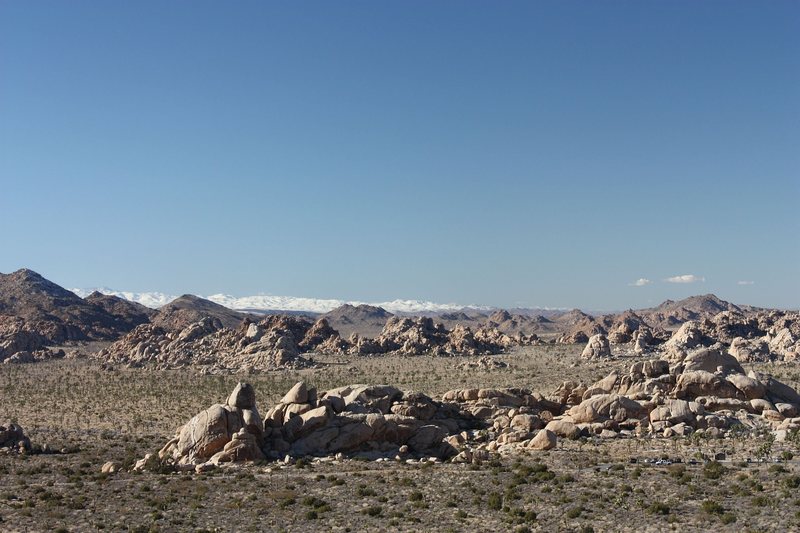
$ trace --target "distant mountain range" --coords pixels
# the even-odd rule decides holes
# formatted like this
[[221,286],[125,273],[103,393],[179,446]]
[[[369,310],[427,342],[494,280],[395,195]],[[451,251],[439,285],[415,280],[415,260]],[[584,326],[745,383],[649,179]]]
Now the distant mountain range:
[[[320,299],[285,296],[261,295],[239,297],[223,294],[215,294],[201,297],[231,309],[249,312],[268,312],[285,311],[321,314],[329,312],[348,303],[353,306],[366,305],[382,308],[394,314],[406,314],[445,313],[465,310],[476,311],[491,311],[495,308],[486,306],[446,304],[417,300],[397,300],[374,303],[333,299]],[[158,309],[179,297],[158,292],[134,292],[118,291],[107,288],[93,288],[89,289],[69,289],[79,296],[84,297],[94,292],[116,296],[151,308]]]
[[668,300],[653,308],[594,315],[579,310],[525,309],[505,310],[487,307],[400,300],[372,304],[303,298],[260,296],[237,298],[219,294],[204,298],[193,295],[172,296],[159,293],[131,293],[108,290],[67,290],[28,269],[22,269],[10,274],[0,274],[0,361],[2,356],[68,341],[114,340],[140,325],[149,324],[167,331],[177,332],[208,317],[219,327],[236,328],[246,319],[259,320],[258,314],[304,314],[324,317],[331,326],[346,337],[354,333],[371,338],[377,337],[393,316],[430,316],[446,327],[465,326],[475,329],[485,327],[510,335],[560,335],[564,342],[584,342],[591,334],[615,332],[626,325],[643,324],[662,331],[672,331],[688,320],[704,320],[725,311],[742,316],[763,311],[753,307],[726,302],[712,294],[694,296],[678,301]]

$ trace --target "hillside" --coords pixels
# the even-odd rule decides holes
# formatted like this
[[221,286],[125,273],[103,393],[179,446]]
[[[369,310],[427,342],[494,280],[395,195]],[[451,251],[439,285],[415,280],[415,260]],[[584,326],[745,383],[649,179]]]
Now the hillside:
[[207,317],[219,320],[222,326],[233,329],[237,327],[249,315],[235,311],[216,303],[193,295],[185,294],[165,305],[152,317],[151,322],[156,325],[168,331],[178,331],[193,323],[197,322]]
[[364,304],[358,305],[345,304],[323,315],[330,325],[332,327],[338,331],[342,338],[348,338],[352,333],[356,333],[360,336],[373,338],[379,335],[387,321],[394,315],[382,308]]
[[21,269],[9,274],[0,274],[0,314],[19,318],[30,324],[39,323],[37,327],[51,344],[70,340],[102,340],[115,339],[137,325],[146,321],[146,313],[125,303],[97,299],[85,300],[29,269]]

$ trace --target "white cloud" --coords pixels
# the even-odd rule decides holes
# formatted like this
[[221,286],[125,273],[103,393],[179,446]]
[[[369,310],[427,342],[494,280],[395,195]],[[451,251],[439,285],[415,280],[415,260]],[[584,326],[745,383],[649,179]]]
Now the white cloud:
[[674,283],[685,284],[699,282],[704,282],[706,278],[701,277],[691,274],[684,274],[686,275],[681,275],[667,278],[665,281],[669,283]]
[[634,282],[629,284],[629,286],[634,286],[639,287],[651,284],[652,282],[651,280],[644,278],[639,278]]
[[738,281],[737,284],[738,285],[742,286],[749,285],[753,285],[756,283],[753,281]]

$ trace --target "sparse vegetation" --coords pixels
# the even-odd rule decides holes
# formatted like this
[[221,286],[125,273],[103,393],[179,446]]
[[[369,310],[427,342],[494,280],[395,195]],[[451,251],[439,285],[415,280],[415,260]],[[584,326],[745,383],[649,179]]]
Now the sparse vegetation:
[[[85,529],[115,531],[250,529],[267,515],[277,529],[402,530],[471,530],[520,531],[565,529],[559,520],[568,520],[570,531],[617,530],[620,510],[638,511],[654,524],[690,530],[731,527],[762,531],[800,528],[796,491],[800,484],[800,469],[792,462],[764,464],[745,462],[765,443],[756,439],[734,441],[690,438],[671,440],[604,439],[562,440],[554,451],[469,465],[384,463],[350,461],[334,464],[307,459],[289,466],[270,462],[204,474],[100,473],[98,468],[108,460],[130,467],[136,459],[159,448],[175,428],[203,407],[225,396],[242,375],[198,375],[184,369],[162,373],[133,369],[101,371],[89,361],[63,361],[27,366],[0,365],[0,399],[12,418],[37,421],[25,425],[33,444],[55,448],[55,453],[38,453],[25,457],[0,456],[2,529]],[[354,362],[359,382],[387,381],[431,394],[456,386],[525,386],[543,390],[554,389],[559,379],[584,375],[587,382],[608,372],[616,362],[603,363],[606,367],[568,368],[569,347],[549,346],[505,355],[511,366],[505,373],[459,373],[449,359],[360,358]],[[261,394],[259,407],[272,405],[299,377],[324,388],[354,381],[353,374],[338,365],[320,369],[246,376]],[[785,458],[799,449],[790,437],[784,442],[771,442],[770,455]],[[714,457],[719,451],[729,454],[733,462],[704,461],[698,457]],[[780,515],[777,528],[773,509],[792,509]],[[645,457],[673,464],[643,463]],[[636,464],[628,464],[631,457],[641,458]]]

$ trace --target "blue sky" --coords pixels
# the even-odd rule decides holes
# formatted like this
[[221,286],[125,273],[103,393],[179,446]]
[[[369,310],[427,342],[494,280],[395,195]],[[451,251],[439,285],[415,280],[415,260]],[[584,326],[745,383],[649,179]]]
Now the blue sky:
[[[800,306],[800,149],[800,3],[794,2],[121,2],[16,2],[0,2],[0,272],[28,267],[65,286],[244,295],[260,293],[376,301],[403,298],[503,306],[549,306],[606,309],[640,307],[707,291],[740,303],[790,307]],[[695,275],[693,283],[669,283],[666,278]]]

